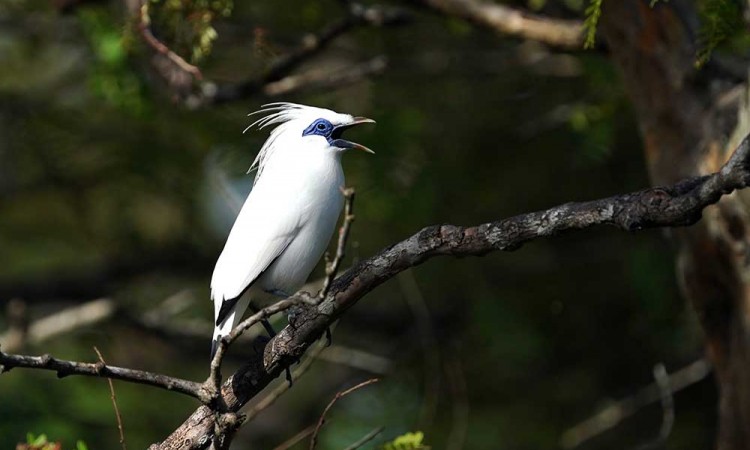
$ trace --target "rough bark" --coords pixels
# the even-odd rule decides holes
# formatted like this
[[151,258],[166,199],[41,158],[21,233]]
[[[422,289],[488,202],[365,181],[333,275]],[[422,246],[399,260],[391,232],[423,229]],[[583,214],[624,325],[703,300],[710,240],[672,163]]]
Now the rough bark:
[[[710,173],[723,162],[732,146],[733,137],[747,130],[741,112],[748,107],[742,100],[746,88],[714,64],[701,69],[695,68],[698,22],[694,3],[683,1],[660,2],[652,9],[647,1],[633,0],[605,1],[600,30],[607,43],[614,61],[620,68],[627,91],[635,107],[644,142],[646,162],[653,184],[669,183],[684,177]],[[724,197],[717,205],[707,209],[699,225],[673,233],[678,246],[677,270],[682,289],[698,316],[705,333],[707,353],[715,368],[720,392],[718,449],[733,450],[750,448],[750,354],[750,335],[747,322],[750,309],[750,259],[747,232],[750,221],[746,204],[740,194]]]

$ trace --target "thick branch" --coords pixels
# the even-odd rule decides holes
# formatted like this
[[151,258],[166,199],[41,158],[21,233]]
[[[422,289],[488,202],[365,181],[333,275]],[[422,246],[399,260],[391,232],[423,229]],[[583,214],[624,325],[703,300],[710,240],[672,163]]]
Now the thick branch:
[[[511,251],[534,239],[601,225],[609,225],[627,231],[635,231],[646,228],[688,226],[699,220],[704,208],[718,201],[722,195],[747,187],[750,182],[750,144],[747,137],[719,172],[707,176],[691,178],[671,186],[660,187],[594,201],[566,204],[543,211],[520,215],[507,219],[472,227],[441,225],[428,227],[351,268],[332,284],[327,299],[317,307],[308,307],[295,316],[294,320],[267,344],[262,358],[255,358],[241,368],[222,386],[223,403],[229,411],[236,411],[257,394],[287,367],[299,359],[308,347],[337,319],[367,293],[405,269],[418,265],[434,256],[480,256],[493,251]],[[208,407],[203,406],[194,412],[189,419],[162,443],[151,447],[155,449],[198,449],[214,429],[213,415]],[[285,301],[301,302],[309,294],[299,293]]]
[[414,2],[437,11],[447,16],[460,18],[481,26],[506,35],[538,41],[552,46],[573,49],[581,49],[583,42],[583,26],[580,21],[566,20],[541,16],[516,9],[502,4],[477,0],[411,0]]

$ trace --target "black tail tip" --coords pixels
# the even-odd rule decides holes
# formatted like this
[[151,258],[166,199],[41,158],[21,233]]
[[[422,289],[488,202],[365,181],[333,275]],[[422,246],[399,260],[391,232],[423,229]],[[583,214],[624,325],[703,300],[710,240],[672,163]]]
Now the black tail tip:
[[211,349],[210,359],[213,360],[214,357],[218,348],[219,339],[213,339]]

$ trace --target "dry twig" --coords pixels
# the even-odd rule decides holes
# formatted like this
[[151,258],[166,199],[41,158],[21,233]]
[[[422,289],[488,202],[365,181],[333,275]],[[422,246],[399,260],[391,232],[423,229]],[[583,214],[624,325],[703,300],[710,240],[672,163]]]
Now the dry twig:
[[34,356],[10,354],[0,351],[0,373],[7,372],[14,368],[25,368],[49,370],[57,372],[57,376],[61,378],[72,375],[78,375],[105,378],[111,378],[139,384],[143,384],[181,393],[199,399],[201,398],[200,392],[201,384],[195,382],[161,374],[108,365],[100,363],[87,363],[57,359],[47,354],[40,356]]
[[337,274],[342,261],[345,255],[345,249],[349,234],[351,225],[355,218],[353,211],[353,204],[356,191],[352,188],[343,188],[342,192],[345,198],[344,216],[342,225],[339,229],[336,251],[333,261],[326,265],[326,274],[323,285],[320,291],[315,305],[325,299],[329,291],[331,283]]
[[[121,415],[118,407],[115,393],[113,383],[111,378],[107,378],[111,395],[111,399],[115,413],[119,433],[120,441],[119,441],[123,450],[128,450],[125,442],[124,431]],[[92,347],[96,353],[101,364],[106,365],[106,363],[102,355],[96,346]]]
[[148,10],[148,0],[141,3],[138,19],[138,28],[145,42],[153,49],[157,52],[165,56],[181,70],[189,74],[197,80],[202,80],[202,73],[198,67],[189,63],[184,59],[173,51],[166,45],[157,39],[153,34],[150,28],[150,20]]
[[379,378],[372,378],[343,391],[337,393],[332,400],[331,400],[322,413],[313,432],[310,443],[309,450],[314,450],[316,446],[318,434],[325,421],[325,417],[328,412],[339,399],[346,396],[359,389],[379,381]]

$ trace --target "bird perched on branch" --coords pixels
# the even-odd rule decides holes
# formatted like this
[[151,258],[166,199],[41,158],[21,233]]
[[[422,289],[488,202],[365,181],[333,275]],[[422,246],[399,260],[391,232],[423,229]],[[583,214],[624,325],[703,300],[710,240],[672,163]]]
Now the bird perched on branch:
[[246,128],[275,126],[249,170],[257,169],[254,184],[231,230],[223,250],[216,263],[211,282],[211,295],[215,311],[215,325],[211,355],[215,354],[219,339],[228,334],[240,321],[254,293],[266,293],[285,298],[300,289],[328,246],[344,202],[343,192],[344,176],[340,161],[343,152],[351,148],[373,153],[368,147],[343,139],[342,132],[355,125],[375,122],[370,119],[343,114],[326,109],[289,103],[272,103],[251,114],[267,114]]

